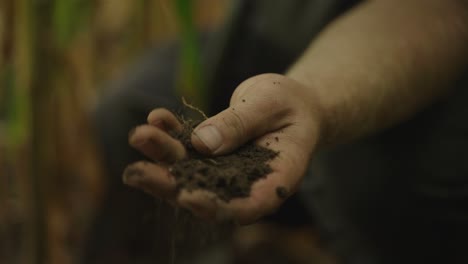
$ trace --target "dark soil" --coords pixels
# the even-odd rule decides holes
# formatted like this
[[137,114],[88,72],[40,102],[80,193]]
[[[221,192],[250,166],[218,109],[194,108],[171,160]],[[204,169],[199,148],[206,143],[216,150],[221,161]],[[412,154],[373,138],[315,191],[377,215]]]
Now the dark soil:
[[[268,163],[279,154],[272,150],[255,144],[251,142],[244,145],[231,154],[215,157],[203,155],[196,151],[191,143],[191,135],[193,130],[199,122],[183,120],[184,130],[179,134],[173,134],[174,137],[180,140],[187,149],[188,155],[186,159],[174,163],[170,169],[172,174],[176,177],[178,191],[183,188],[190,191],[198,189],[202,189],[210,191],[216,194],[221,200],[228,201],[234,198],[249,196],[252,184],[256,181],[267,176],[272,170]],[[283,190],[277,191],[279,197],[284,196]]]

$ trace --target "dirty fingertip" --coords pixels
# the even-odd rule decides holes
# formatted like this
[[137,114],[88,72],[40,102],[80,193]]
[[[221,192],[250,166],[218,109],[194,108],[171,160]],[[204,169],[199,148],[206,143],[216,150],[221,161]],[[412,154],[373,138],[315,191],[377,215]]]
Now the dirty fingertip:
[[144,174],[143,170],[135,165],[130,165],[128,166],[127,166],[123,173],[123,179],[122,177],[124,184],[135,186],[144,176]]

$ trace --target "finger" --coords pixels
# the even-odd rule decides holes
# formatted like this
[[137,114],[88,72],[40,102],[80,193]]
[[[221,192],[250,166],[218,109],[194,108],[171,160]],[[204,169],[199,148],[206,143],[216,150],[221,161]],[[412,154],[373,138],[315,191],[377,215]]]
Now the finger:
[[182,125],[173,113],[166,109],[162,108],[159,108],[152,110],[148,116],[147,119],[148,124],[155,126],[163,130],[164,131],[174,131],[178,132],[182,131],[183,127]]
[[168,199],[174,199],[176,190],[176,182],[174,177],[170,173],[167,168],[153,163],[140,161],[142,162],[137,162],[130,165],[126,168],[123,174],[123,182],[128,185],[142,190],[149,194],[154,195],[152,196]]
[[142,152],[150,158],[156,161],[171,163],[184,158],[186,154],[185,149],[181,142],[171,137],[170,135],[158,128],[150,125],[143,125],[136,127],[129,137],[129,141],[130,145],[136,148]]
[[216,215],[217,199],[216,194],[206,190],[197,190],[189,191],[185,189],[182,189],[177,198],[177,203],[178,205],[191,211],[195,215],[200,218],[206,220],[216,220]]
[[223,154],[231,151],[248,141],[266,133],[276,130],[289,124],[287,118],[291,113],[290,103],[286,101],[287,98],[277,96],[279,87],[274,87],[268,78],[255,83],[255,92],[247,93],[232,104],[229,108],[206,120],[196,127],[192,136],[192,143],[197,150],[206,154]]

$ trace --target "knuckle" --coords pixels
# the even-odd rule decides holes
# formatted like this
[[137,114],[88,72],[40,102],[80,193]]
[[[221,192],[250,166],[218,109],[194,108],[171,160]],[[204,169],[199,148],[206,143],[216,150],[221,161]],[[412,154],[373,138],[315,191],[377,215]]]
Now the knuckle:
[[250,90],[258,88],[259,85],[266,81],[267,83],[271,83],[281,79],[285,77],[279,74],[269,73],[264,73],[266,74],[262,74],[251,77],[241,83],[235,90],[232,96],[232,99],[236,100],[238,99]]
[[222,118],[222,121],[224,126],[228,132],[228,140],[238,141],[238,140],[246,135],[247,129],[246,123],[247,121],[245,116],[242,116],[235,112],[231,110],[229,110],[226,116]]

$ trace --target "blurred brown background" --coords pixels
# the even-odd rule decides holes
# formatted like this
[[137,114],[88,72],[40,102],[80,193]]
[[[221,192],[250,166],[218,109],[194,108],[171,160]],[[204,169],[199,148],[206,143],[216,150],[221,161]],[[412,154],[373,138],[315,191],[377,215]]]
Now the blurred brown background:
[[[73,256],[81,246],[84,232],[106,187],[89,122],[89,113],[105,82],[121,74],[123,67],[146,49],[159,43],[179,36],[180,20],[173,0],[121,0],[117,1],[63,0],[0,0],[0,263],[71,263]],[[194,27],[201,29],[213,28],[220,24],[227,11],[228,1],[197,0],[193,1],[179,1],[178,5],[186,5],[193,14]]]

